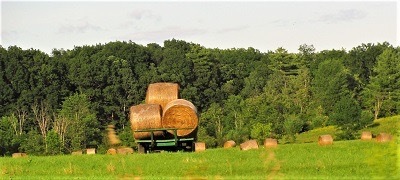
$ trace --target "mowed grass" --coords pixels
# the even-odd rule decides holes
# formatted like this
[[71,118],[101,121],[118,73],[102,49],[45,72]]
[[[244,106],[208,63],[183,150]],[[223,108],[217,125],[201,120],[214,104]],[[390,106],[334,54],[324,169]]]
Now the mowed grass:
[[227,149],[209,149],[204,152],[192,153],[185,153],[181,152],[175,153],[139,154],[125,155],[92,155],[72,156],[68,155],[47,157],[9,158],[0,158],[0,174],[2,178],[7,179],[21,178],[26,179],[38,178],[51,179],[73,179],[77,178],[90,179],[116,179],[123,178],[132,179],[136,178],[145,179],[174,179],[178,178],[189,179],[286,179],[366,179],[374,178],[383,179],[392,179],[399,178],[397,164],[397,144],[394,140],[390,143],[378,143],[374,141],[366,141],[356,140],[354,141],[339,141],[330,146],[320,146],[315,143],[295,144],[286,144],[274,149],[266,149],[262,147],[256,150],[241,151],[237,148]]
[[396,133],[400,131],[399,126],[400,116],[380,120],[367,129],[375,134],[382,132],[388,132],[394,135],[394,139],[388,143],[379,143],[374,140],[366,141],[357,140],[347,141],[335,141],[333,145],[327,146],[319,146],[316,142],[319,135],[333,133],[336,129],[329,127],[298,135],[301,141],[310,143],[279,144],[278,148],[270,149],[261,148],[256,150],[242,151],[237,147],[230,149],[208,149],[204,152],[190,153],[177,152],[173,153],[138,154],[126,155],[91,155],[73,156],[69,155],[41,157],[30,156],[26,158],[18,158],[4,157],[0,158],[0,179],[400,179],[400,149],[399,145],[400,139]]

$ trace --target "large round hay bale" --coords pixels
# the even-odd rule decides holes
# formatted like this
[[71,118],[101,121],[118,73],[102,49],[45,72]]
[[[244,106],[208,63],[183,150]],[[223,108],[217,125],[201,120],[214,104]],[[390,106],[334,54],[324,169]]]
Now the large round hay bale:
[[371,140],[372,138],[372,133],[368,131],[363,131],[365,132],[362,132],[361,136],[361,140]]
[[278,146],[278,144],[277,139],[270,138],[266,138],[264,141],[264,147],[267,148],[274,148]]
[[[163,128],[178,128],[177,135],[180,137],[186,136],[191,134],[196,130],[198,125],[198,121],[197,108],[190,102],[186,100],[182,99],[177,99],[168,103],[165,108],[163,112],[162,125]],[[169,131],[169,133],[173,133],[173,131]]]
[[[139,104],[141,105],[132,106],[130,109],[130,119],[131,127],[132,131],[148,129],[162,128],[161,120],[161,109],[160,105],[156,104]],[[135,140],[136,139],[147,139],[151,137],[151,133],[149,132],[133,132]],[[163,132],[161,131],[155,131],[153,136],[163,136]]]
[[95,154],[96,154],[96,149],[94,148],[90,148],[86,149],[86,154],[90,155]]
[[178,99],[179,85],[176,83],[153,83],[148,86],[146,94],[145,103],[148,104],[157,104],[161,105],[162,109],[163,110],[168,103],[173,100]]
[[25,153],[13,153],[12,156],[12,158],[18,158],[23,157],[27,157],[27,154]]
[[380,133],[376,138],[377,142],[388,142],[392,140],[392,136],[390,134],[386,133]]
[[128,147],[122,147],[117,149],[117,154],[124,154],[125,155],[129,154],[133,154],[133,149]]
[[107,150],[106,154],[112,155],[116,155],[117,154],[117,150],[115,148],[111,148]]
[[76,150],[78,151],[74,151],[70,154],[75,155],[82,155],[83,154],[82,150]]
[[259,148],[258,144],[256,140],[249,140],[241,144],[240,145],[240,149],[243,150],[257,149]]
[[229,140],[225,142],[223,147],[226,148],[231,148],[236,146],[236,145],[235,141],[231,140]]
[[195,152],[199,152],[204,151],[206,150],[206,146],[204,142],[196,142],[195,145]]
[[333,143],[333,139],[331,135],[322,135],[320,136],[319,136],[318,140],[318,144],[321,145],[332,145]]

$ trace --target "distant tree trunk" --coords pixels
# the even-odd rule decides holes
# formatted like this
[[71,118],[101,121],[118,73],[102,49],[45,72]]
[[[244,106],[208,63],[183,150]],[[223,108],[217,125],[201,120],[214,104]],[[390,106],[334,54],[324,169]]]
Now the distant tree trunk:
[[54,130],[59,136],[62,143],[62,147],[65,147],[65,141],[66,137],[67,129],[70,123],[69,122],[67,118],[60,116],[58,116],[54,115],[54,119],[53,126]]
[[32,107],[32,108],[36,122],[38,123],[40,130],[40,132],[42,136],[45,143],[46,153],[47,151],[47,143],[46,138],[48,130],[49,132],[49,127],[51,120],[51,118],[48,113],[48,109],[47,104],[46,104],[42,102],[40,105],[40,107],[36,102]]

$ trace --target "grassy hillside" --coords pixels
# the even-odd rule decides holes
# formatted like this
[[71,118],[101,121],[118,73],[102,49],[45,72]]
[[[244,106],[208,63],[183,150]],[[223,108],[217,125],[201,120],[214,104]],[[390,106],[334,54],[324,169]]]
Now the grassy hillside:
[[[375,178],[382,179],[400,179],[399,169],[400,165],[399,138],[395,137],[390,143],[378,143],[374,140],[368,141],[355,140],[349,141],[336,141],[330,146],[319,146],[314,140],[317,135],[335,131],[333,127],[328,127],[299,135],[298,139],[304,142],[313,142],[311,143],[281,144],[276,149],[261,148],[256,150],[242,151],[238,148],[226,149],[209,149],[205,152],[193,153],[159,153],[155,154],[111,155],[54,156],[48,157],[31,157],[15,159],[8,157],[0,158],[0,179],[69,179],[73,178],[86,179],[174,179],[178,178],[189,179],[371,179]],[[378,120],[374,126],[367,128],[374,133],[399,131],[399,122],[400,116]]]

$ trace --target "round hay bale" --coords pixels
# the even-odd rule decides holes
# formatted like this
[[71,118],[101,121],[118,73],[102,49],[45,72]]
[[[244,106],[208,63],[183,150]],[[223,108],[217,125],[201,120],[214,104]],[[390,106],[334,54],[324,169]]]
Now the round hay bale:
[[258,144],[256,140],[249,140],[241,144],[240,145],[240,149],[246,151],[244,150],[257,149],[259,148]]
[[12,158],[17,158],[25,157],[29,156],[25,153],[13,153],[12,156]]
[[390,142],[392,140],[392,136],[390,134],[386,133],[380,133],[376,138],[377,142]]
[[268,138],[264,140],[264,147],[267,148],[274,148],[278,146],[278,144],[277,139],[269,138]]
[[168,103],[173,100],[178,99],[179,85],[176,83],[154,83],[149,85],[147,89],[145,101],[146,104],[157,104],[161,105],[162,109],[163,110]]
[[70,154],[75,155],[82,155],[83,154],[82,150],[77,150],[79,151],[74,151]]
[[[197,129],[198,123],[197,108],[190,102],[186,100],[182,99],[177,99],[168,103],[165,108],[163,112],[162,125],[163,128],[178,128],[177,135],[180,137],[187,136],[189,135]],[[169,133],[173,134],[173,131],[169,131]]]
[[236,145],[235,141],[231,140],[229,140],[225,142],[223,147],[226,148],[231,148],[236,146]]
[[108,139],[111,145],[117,145],[121,143],[121,142],[117,135],[116,134],[115,129],[114,131],[115,126],[113,125],[108,125],[107,132],[108,130]]
[[111,149],[108,149],[106,154],[112,155],[116,155],[117,154],[117,150],[113,148],[109,148]]
[[[130,119],[131,127],[132,131],[148,129],[162,128],[161,119],[161,109],[160,105],[156,104],[143,104],[139,105],[133,106],[130,109]],[[151,133],[149,132],[133,132],[135,140],[136,139],[147,139],[151,137]],[[163,132],[161,131],[155,131],[153,136],[163,136]]]
[[332,145],[333,143],[333,139],[331,135],[322,135],[320,136],[319,136],[318,140],[318,144],[321,145]]
[[363,131],[365,132],[362,132],[361,136],[361,140],[371,140],[372,138],[372,133],[368,131]]
[[204,142],[196,142],[195,145],[195,152],[199,152],[204,151],[206,150],[206,146]]
[[133,154],[133,149],[128,147],[121,147],[123,148],[118,148],[117,150],[117,154],[122,154],[126,155],[129,154]]

